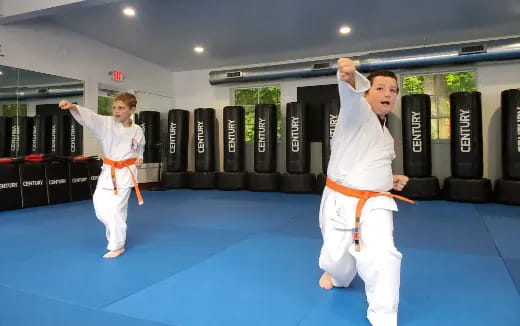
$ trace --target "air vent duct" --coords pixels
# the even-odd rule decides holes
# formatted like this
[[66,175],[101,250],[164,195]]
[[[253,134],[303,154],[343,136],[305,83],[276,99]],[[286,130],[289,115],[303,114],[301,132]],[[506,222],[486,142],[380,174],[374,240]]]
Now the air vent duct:
[[314,77],[330,75],[335,73],[336,69],[335,67],[336,59],[326,61],[322,60],[318,61],[298,63],[276,65],[225,71],[214,71],[210,72],[210,84],[213,85],[229,83],[273,80],[287,78]]
[[59,97],[78,96],[83,95],[84,89],[83,84],[74,84],[72,85],[46,86],[44,87],[28,87],[10,88],[0,89],[0,100],[21,100],[41,98],[54,98]]
[[[505,39],[437,46],[369,53],[364,55],[353,57],[358,63],[357,69],[362,72],[368,72],[381,69],[395,69],[428,67],[444,65],[455,65],[481,62],[520,59],[520,38]],[[209,84],[214,85],[243,82],[276,80],[286,78],[302,78],[332,75],[336,73],[336,59],[275,65],[231,70],[213,71],[209,72]]]

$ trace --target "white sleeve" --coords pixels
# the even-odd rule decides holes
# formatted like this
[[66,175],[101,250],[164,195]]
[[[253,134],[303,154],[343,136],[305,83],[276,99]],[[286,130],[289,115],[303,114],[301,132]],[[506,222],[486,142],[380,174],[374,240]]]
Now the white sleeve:
[[371,109],[363,99],[362,101],[364,93],[370,88],[370,81],[360,73],[356,71],[355,74],[355,88],[339,78],[339,71],[337,76],[338,80],[338,86],[340,98],[340,111],[337,123],[344,127],[348,128],[350,130],[357,129],[361,123],[367,119]]
[[78,110],[77,112],[70,110],[70,111],[75,120],[93,133],[95,137],[101,140],[104,136],[104,133],[108,130],[110,125],[112,122],[113,117],[100,115],[87,108],[77,105]]
[[143,131],[140,127],[140,140],[138,146],[137,153],[138,151],[138,158],[143,158],[144,149],[146,141],[144,135]]
[[335,141],[340,137],[341,141],[348,141],[359,129],[363,123],[369,118],[370,110],[371,110],[369,105],[363,97],[364,93],[370,88],[370,82],[363,75],[356,71],[355,74],[355,88],[346,82],[340,79],[339,72],[337,76],[338,80],[338,87],[340,98],[340,110],[333,138],[330,145],[334,145]]

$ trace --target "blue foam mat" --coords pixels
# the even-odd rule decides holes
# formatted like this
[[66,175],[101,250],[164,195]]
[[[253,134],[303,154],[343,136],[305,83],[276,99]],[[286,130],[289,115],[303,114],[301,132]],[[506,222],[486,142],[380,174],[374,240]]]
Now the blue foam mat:
[[[12,262],[0,269],[0,284],[35,293],[39,295],[91,307],[102,307],[123,298],[205,259],[226,247],[244,239],[246,235],[236,232],[183,228],[181,229],[172,229],[168,232],[157,234],[151,239],[127,245],[127,252],[120,259],[108,260],[100,258],[105,251],[100,240],[94,251],[92,245],[76,245],[72,248],[65,246],[58,250],[52,250],[31,258]],[[202,241],[195,241],[195,239],[205,239]]]
[[[365,317],[367,307],[362,281],[356,277],[350,289],[321,290],[316,284],[321,272],[316,264],[322,241],[318,225],[319,195],[184,190],[158,192],[145,191],[145,206],[137,206],[133,193],[130,201],[127,252],[116,260],[101,260],[106,244],[103,227],[95,218],[91,200],[11,211],[0,212],[0,325],[160,325],[312,325],[369,325]],[[400,325],[428,326],[433,325],[520,325],[520,265],[518,255],[519,207],[491,204],[480,205],[439,201],[399,204],[400,211],[395,216],[395,236],[398,249],[404,253],[401,284]]]
[[485,221],[490,233],[494,240],[494,242],[502,257],[509,259],[520,259],[520,218],[514,218],[497,216],[499,217],[486,217]]
[[32,294],[0,286],[0,306],[2,310],[0,314],[0,325],[5,326],[27,326],[31,325],[46,326],[63,326],[67,325],[82,326],[102,325],[119,326],[164,326],[166,325],[156,322],[133,318],[100,310],[83,307],[37,296]]
[[[319,248],[319,240],[293,237],[258,235],[225,250],[205,261],[154,286],[135,294],[108,307],[107,311],[115,312],[138,318],[149,319],[171,324],[188,325],[296,325],[301,316],[315,304],[324,293],[316,284],[321,273],[316,265]],[[144,304],[153,301],[154,305]],[[290,257],[285,253],[291,252]]]
[[515,284],[519,294],[520,294],[520,259],[505,259],[505,263],[511,277]]

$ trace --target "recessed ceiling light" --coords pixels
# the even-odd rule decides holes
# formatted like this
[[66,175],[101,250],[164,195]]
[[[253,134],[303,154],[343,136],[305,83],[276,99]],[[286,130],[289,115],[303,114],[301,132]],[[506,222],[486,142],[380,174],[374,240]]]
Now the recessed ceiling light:
[[204,52],[204,48],[201,46],[195,46],[194,48],[194,52],[199,53],[199,54]]
[[0,71],[0,75],[3,75],[3,73],[4,72]]
[[350,33],[351,32],[351,28],[349,26],[343,25],[345,26],[341,26],[339,30],[340,34],[344,34],[345,35]]
[[128,16],[135,16],[135,11],[134,9],[130,7],[127,7],[123,9],[123,13]]

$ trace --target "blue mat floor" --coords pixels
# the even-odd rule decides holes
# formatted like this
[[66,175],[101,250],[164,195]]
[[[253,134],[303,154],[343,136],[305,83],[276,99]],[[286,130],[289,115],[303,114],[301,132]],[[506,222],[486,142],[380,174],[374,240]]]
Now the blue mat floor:
[[[127,252],[115,260],[101,259],[106,247],[103,226],[95,219],[91,200],[12,211],[0,212],[0,326],[53,325],[174,325],[178,326],[239,325],[306,325],[370,325],[365,317],[367,305],[362,281],[357,277],[350,288],[326,291],[319,288],[317,281],[321,273],[316,263],[322,242],[317,220],[320,196],[277,193],[172,190],[161,192],[144,191],[145,205],[139,208],[131,197],[129,212]],[[421,326],[436,325],[520,325],[520,207],[491,204],[478,205],[440,201],[425,202],[412,205],[399,203],[400,212],[395,215],[395,236],[397,248],[403,253],[399,325]]]

